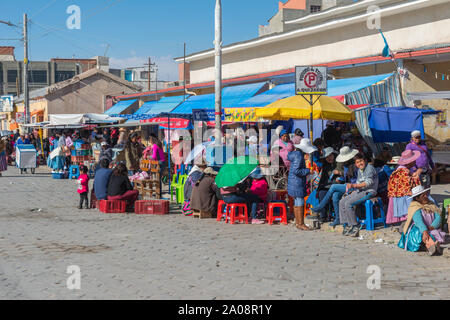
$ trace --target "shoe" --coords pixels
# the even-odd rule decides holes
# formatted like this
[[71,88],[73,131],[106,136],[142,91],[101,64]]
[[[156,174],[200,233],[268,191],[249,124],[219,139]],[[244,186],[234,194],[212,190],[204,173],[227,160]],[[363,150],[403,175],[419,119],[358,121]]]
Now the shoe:
[[265,224],[265,222],[261,220],[257,219],[253,219],[251,223],[253,226],[253,224],[258,225]]
[[84,208],[81,206],[79,206],[78,209],[81,210]]
[[349,232],[348,232],[347,236],[357,238],[355,237],[359,237],[360,229],[360,227],[358,226],[353,226]]
[[346,225],[346,226],[343,227],[343,230],[342,235],[347,236],[348,236],[349,233],[352,229],[352,227],[350,227]]

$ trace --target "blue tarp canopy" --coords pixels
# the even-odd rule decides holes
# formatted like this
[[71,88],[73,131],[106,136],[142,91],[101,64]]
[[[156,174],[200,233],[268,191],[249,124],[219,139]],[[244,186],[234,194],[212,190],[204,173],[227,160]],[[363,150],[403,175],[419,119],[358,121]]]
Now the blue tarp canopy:
[[105,112],[105,114],[110,115],[119,115],[127,109],[138,100],[136,99],[132,100],[127,100],[121,101],[116,104],[111,108]]
[[[372,76],[353,78],[333,80],[328,80],[328,96],[332,97],[344,95],[367,87],[375,84],[392,76],[394,74],[392,73]],[[241,102],[237,107],[264,107],[273,102],[295,95],[295,83],[284,84],[279,85],[270,90]]]
[[369,118],[369,126],[371,130],[373,139],[375,143],[384,143],[407,142],[411,140],[411,132],[417,130],[421,131],[423,140],[425,138],[423,120],[423,115],[436,114],[440,111],[430,110],[426,110],[404,107],[383,108],[379,107],[377,108],[372,108]]
[[127,119],[133,119],[128,121],[129,122],[137,120],[143,120],[155,117],[161,113],[166,113],[170,112],[180,104],[184,100],[184,96],[174,96],[170,97],[164,97],[158,101],[150,101],[145,103],[132,115],[127,115]]
[[[222,107],[227,108],[238,107],[239,103],[249,98],[254,96],[263,90],[267,84],[267,82],[263,82],[259,83],[256,83],[236,86],[226,87],[222,89]],[[171,112],[176,114],[180,113],[187,114],[191,114],[193,109],[215,109],[215,94],[207,94],[205,95],[193,96],[188,99]]]

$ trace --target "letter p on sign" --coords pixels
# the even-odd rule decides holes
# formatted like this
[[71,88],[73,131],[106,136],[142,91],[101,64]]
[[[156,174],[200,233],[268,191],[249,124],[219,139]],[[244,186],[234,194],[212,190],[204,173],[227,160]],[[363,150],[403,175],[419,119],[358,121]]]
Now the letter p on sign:
[[70,290],[80,290],[81,288],[81,271],[79,266],[73,265],[74,266],[69,266],[67,269],[67,274],[72,274],[68,278],[66,282],[67,288]]

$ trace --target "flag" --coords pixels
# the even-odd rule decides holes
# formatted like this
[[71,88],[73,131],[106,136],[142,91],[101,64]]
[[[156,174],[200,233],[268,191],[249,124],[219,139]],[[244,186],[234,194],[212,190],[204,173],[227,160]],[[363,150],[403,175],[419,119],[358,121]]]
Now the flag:
[[385,43],[385,46],[382,52],[382,56],[385,57],[390,57],[391,55],[391,51],[387,41],[384,35],[381,30],[380,28],[379,31],[381,34]]

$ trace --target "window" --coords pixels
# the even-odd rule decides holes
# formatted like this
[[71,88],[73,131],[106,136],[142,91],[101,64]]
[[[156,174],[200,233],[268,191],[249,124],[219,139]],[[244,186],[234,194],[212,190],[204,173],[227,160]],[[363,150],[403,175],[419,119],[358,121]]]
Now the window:
[[18,77],[18,73],[17,70],[7,70],[7,82],[10,83],[16,83],[16,78]]
[[320,12],[321,10],[321,6],[319,5],[311,5],[310,8],[310,12],[313,13]]
[[141,71],[140,75],[141,79],[148,79],[148,71]]
[[45,70],[29,70],[28,72],[29,82],[32,83],[47,83],[47,71]]
[[75,75],[75,71],[56,71],[55,74],[55,83],[67,80],[73,78]]

